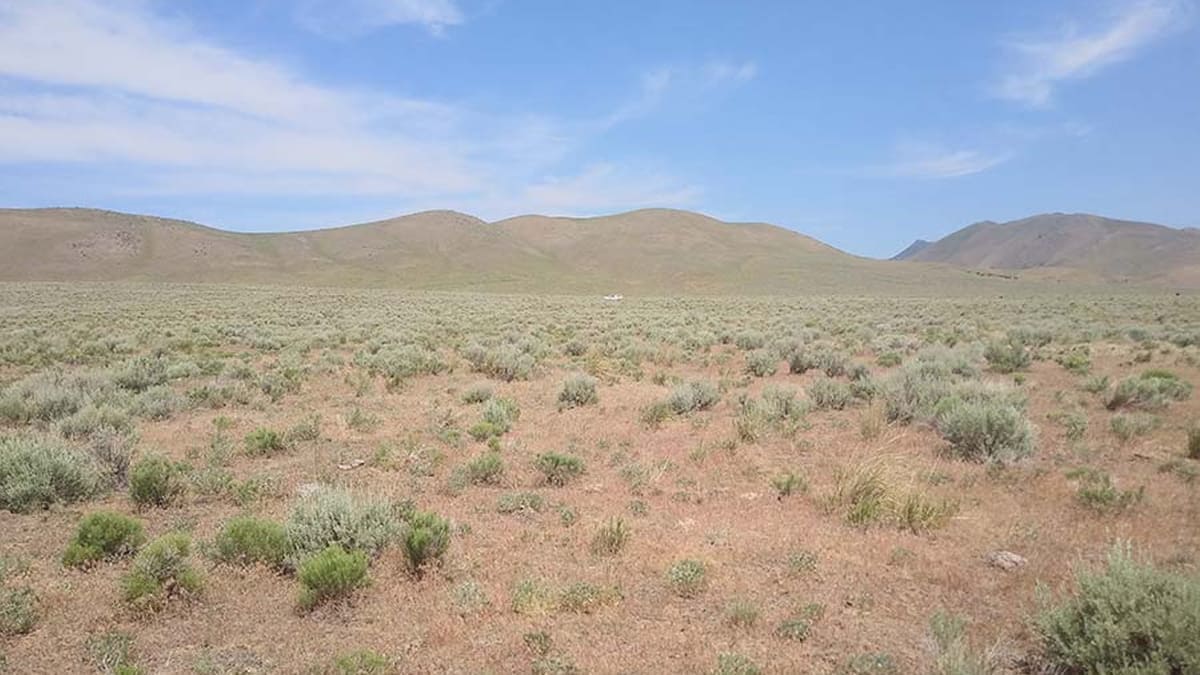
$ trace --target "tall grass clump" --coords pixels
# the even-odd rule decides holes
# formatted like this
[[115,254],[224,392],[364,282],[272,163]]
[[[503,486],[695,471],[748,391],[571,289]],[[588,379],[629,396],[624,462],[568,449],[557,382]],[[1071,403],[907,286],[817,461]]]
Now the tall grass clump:
[[133,554],[146,540],[143,524],[136,519],[111,511],[99,511],[88,515],[81,520],[75,535],[63,555],[62,562],[66,567],[84,567],[106,559],[112,559]]
[[1043,592],[1034,624],[1048,664],[1062,672],[1081,673],[1200,673],[1200,578],[1168,572],[1136,560],[1127,544],[1118,544],[1109,551],[1105,567],[1099,570],[1081,570],[1076,573],[1076,593],[1056,601]]
[[1001,672],[999,661],[995,654],[988,652],[980,653],[972,649],[966,635],[966,623],[964,619],[947,613],[939,612],[934,614],[930,621],[930,631],[935,647],[935,660],[930,675],[990,675]]
[[330,486],[318,486],[299,498],[294,505],[284,526],[289,548],[289,562],[293,564],[334,544],[350,551],[359,550],[372,557],[378,554],[401,533],[401,525],[388,502],[377,498],[353,494],[344,489]]
[[85,452],[52,437],[39,435],[0,435],[0,508],[17,513],[23,513],[46,508],[55,503],[74,503],[91,497],[102,491],[103,485],[100,472],[94,460]]
[[768,385],[763,391],[762,397],[758,399],[743,395],[738,400],[738,411],[734,421],[734,427],[739,439],[751,443],[759,441],[767,432],[774,432],[790,437],[804,426],[810,403],[798,398],[795,390]]

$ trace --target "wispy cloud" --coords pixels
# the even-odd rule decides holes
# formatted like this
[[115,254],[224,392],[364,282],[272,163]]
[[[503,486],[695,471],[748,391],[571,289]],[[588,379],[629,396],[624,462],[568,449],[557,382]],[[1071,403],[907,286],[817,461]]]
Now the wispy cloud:
[[1011,159],[1012,154],[1007,152],[987,152],[971,149],[952,149],[930,144],[909,142],[898,145],[894,152],[894,159],[887,164],[873,169],[871,173],[882,176],[926,179],[942,179],[959,177],[984,172]]
[[422,26],[439,35],[448,27],[463,23],[466,17],[454,0],[303,0],[297,4],[294,15],[298,23],[314,33],[332,37],[347,37],[366,33],[393,25],[414,24]]
[[[622,121],[563,120],[539,114],[496,115],[455,104],[317,83],[290,66],[222,46],[183,21],[156,13],[153,5],[137,0],[63,0],[53,3],[13,0],[0,3],[0,164],[44,163],[94,168],[96,177],[115,194],[186,195],[378,197],[390,203],[465,208],[476,204],[490,216],[541,210],[572,214],[648,205],[682,205],[700,193],[698,188],[665,172],[582,152],[612,125]],[[753,64],[713,65],[672,71],[664,84],[643,80],[635,98],[666,94],[682,82],[708,86],[753,78]]]
[[650,69],[641,74],[637,95],[606,117],[601,126],[610,126],[646,115],[658,109],[669,101],[682,101],[706,96],[720,89],[736,86],[753,80],[758,74],[757,64],[752,61],[713,60],[699,65],[665,65]]
[[1003,43],[1008,55],[1007,72],[989,88],[995,96],[1037,107],[1050,104],[1055,88],[1065,81],[1091,76],[1107,66],[1130,58],[1141,48],[1187,23],[1191,13],[1190,4],[1184,0],[1137,0],[1121,5],[1103,25],[1082,29],[1075,23],[1067,24],[1053,35],[1038,37],[1010,38]]

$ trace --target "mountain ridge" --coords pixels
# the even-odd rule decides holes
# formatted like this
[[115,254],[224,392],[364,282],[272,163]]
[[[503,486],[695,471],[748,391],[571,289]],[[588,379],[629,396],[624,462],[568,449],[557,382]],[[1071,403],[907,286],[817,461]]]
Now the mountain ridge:
[[525,215],[489,222],[455,210],[429,210],[365,223],[285,232],[235,232],[185,220],[78,207],[40,209],[0,209],[0,281],[126,281],[289,284],[515,292],[675,294],[779,294],[876,292],[881,291],[920,293],[952,286],[963,292],[986,292],[1012,286],[1011,275],[980,275],[945,264],[883,261],[852,255],[799,232],[767,223],[728,223],[700,213],[671,209],[643,209],[604,216],[580,217]]

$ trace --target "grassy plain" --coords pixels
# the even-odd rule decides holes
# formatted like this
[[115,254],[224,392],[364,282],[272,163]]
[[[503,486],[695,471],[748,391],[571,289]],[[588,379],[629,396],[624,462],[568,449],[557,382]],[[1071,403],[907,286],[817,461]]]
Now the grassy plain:
[[[496,672],[941,673],[1019,672],[1070,664],[1054,647],[1044,603],[1073,596],[1077,571],[1100,569],[1117,545],[1166,574],[1194,578],[1200,565],[1200,404],[1200,297],[1160,294],[1031,295],[978,297],[631,298],[615,304],[598,298],[265,287],[13,283],[0,288],[0,673]],[[1025,560],[1009,571],[988,560],[1000,550]],[[127,516],[94,518],[94,530],[76,532],[97,511]]]

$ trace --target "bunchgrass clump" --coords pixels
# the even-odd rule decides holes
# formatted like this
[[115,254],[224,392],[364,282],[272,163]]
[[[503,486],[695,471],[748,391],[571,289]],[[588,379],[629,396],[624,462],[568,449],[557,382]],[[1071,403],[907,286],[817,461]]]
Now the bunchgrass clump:
[[741,654],[732,652],[723,652],[718,655],[717,665],[713,675],[761,675],[762,670],[747,657]]
[[335,543],[302,561],[297,570],[297,578],[301,586],[298,602],[301,609],[307,611],[327,602],[344,599],[360,588],[370,583],[367,572],[368,564],[367,555],[361,550],[348,551]]
[[824,615],[824,606],[817,603],[810,603],[800,610],[777,625],[774,631],[775,636],[781,639],[802,642],[810,637],[813,627]]
[[493,390],[490,385],[483,383],[478,383],[471,386],[463,393],[462,398],[463,402],[467,404],[477,404],[482,403],[492,398],[494,394]]
[[88,636],[84,645],[92,664],[98,672],[108,675],[139,675],[143,672],[134,665],[133,646],[134,638],[130,633],[114,630]]
[[562,487],[584,473],[585,467],[583,460],[574,456],[561,453],[547,452],[538,455],[534,462],[535,466],[542,474],[546,483],[556,487]]
[[122,594],[126,603],[138,610],[157,611],[173,598],[189,598],[199,593],[202,587],[202,580],[190,563],[191,539],[184,533],[175,532],[163,536],[146,545],[136,556],[132,568],[122,580]]
[[1200,423],[1193,423],[1189,428],[1187,432],[1185,448],[1185,454],[1188,458],[1193,459],[1200,460]]
[[1109,422],[1110,430],[1121,443],[1127,443],[1136,438],[1147,435],[1156,429],[1160,424],[1159,417],[1146,413],[1117,413],[1110,418]]
[[591,549],[594,554],[601,555],[616,555],[621,552],[631,537],[631,533],[624,520],[618,517],[614,517],[603,524],[598,530],[591,543]]
[[1144,487],[1128,490],[1122,490],[1117,487],[1108,473],[1089,469],[1080,469],[1069,473],[1068,477],[1079,480],[1076,496],[1078,501],[1084,506],[1097,512],[1108,513],[1124,511],[1140,503],[1144,496]]
[[87,453],[48,436],[24,435],[0,435],[0,508],[17,513],[25,513],[59,503],[73,503],[87,499],[99,493],[103,487],[100,472],[94,461]]
[[228,564],[243,565],[262,564],[275,569],[283,568],[289,552],[288,538],[284,527],[279,523],[249,515],[242,515],[227,521],[218,533],[212,545],[212,555],[215,559]]
[[803,476],[790,471],[787,471],[777,475],[771,479],[771,484],[780,498],[786,497],[796,493],[802,493],[807,491],[808,487],[807,481]]
[[1109,550],[1105,567],[1100,570],[1079,570],[1076,575],[1077,592],[1057,601],[1043,593],[1034,624],[1041,641],[1045,659],[1052,668],[1074,673],[1185,673],[1200,672],[1200,593],[1200,578],[1165,571],[1135,559],[1128,545],[1118,545]]
[[102,560],[131,555],[146,541],[143,524],[136,519],[111,511],[99,511],[88,515],[81,520],[74,537],[63,554],[62,561],[66,567],[85,567]]
[[930,632],[935,646],[935,660],[931,675],[989,675],[1000,672],[1000,666],[994,654],[986,652],[980,653],[972,649],[965,632],[966,622],[963,618],[937,611],[930,620]]
[[501,496],[497,503],[497,512],[504,514],[529,514],[541,512],[544,507],[544,500],[541,495],[533,492],[513,492]]

